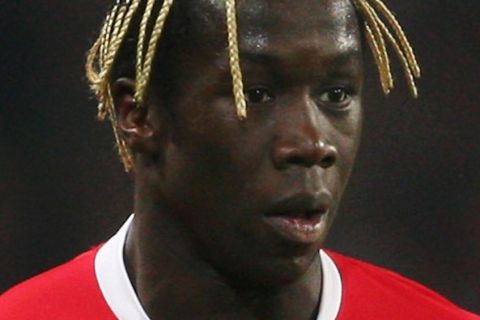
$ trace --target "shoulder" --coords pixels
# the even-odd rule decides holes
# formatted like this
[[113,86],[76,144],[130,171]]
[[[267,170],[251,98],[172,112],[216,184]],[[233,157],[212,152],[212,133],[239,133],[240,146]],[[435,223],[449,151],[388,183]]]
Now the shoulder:
[[331,251],[326,251],[338,267],[342,280],[343,290],[341,311],[339,319],[387,319],[391,320],[402,319],[421,320],[425,319],[448,320],[460,319],[465,320],[480,320],[480,317],[463,310],[433,291],[396,273]]
[[0,319],[7,319],[88,319],[115,319],[105,301],[97,283],[94,265],[95,256],[98,251],[97,247],[60,266],[32,278],[14,287],[0,296]]

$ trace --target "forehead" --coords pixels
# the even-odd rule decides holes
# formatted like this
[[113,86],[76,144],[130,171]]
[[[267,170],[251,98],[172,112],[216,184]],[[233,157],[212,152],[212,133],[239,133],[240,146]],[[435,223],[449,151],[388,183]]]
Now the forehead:
[[[239,28],[239,35],[240,49],[250,51],[278,47],[277,49],[288,49],[285,44],[292,43],[298,48],[315,48],[328,54],[331,50],[351,51],[359,49],[359,35],[358,24],[354,8],[349,0],[238,0],[237,5],[237,16]],[[225,14],[225,0],[195,0],[192,22],[194,26],[193,30],[197,39],[211,44],[216,43],[224,46],[226,37]]]

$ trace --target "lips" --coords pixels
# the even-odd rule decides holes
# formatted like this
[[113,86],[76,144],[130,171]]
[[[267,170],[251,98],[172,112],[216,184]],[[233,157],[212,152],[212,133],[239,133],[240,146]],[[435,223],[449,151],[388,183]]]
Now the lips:
[[282,199],[274,204],[271,209],[264,215],[264,221],[279,235],[287,240],[301,244],[310,244],[315,243],[323,236],[325,228],[327,214],[332,204],[332,199],[329,193],[325,192],[311,194],[310,193],[298,194]]

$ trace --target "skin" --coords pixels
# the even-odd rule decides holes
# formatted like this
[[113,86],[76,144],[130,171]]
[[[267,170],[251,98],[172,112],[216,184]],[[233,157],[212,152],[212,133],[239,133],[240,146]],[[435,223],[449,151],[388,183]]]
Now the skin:
[[[360,32],[353,7],[348,0],[274,0],[247,0],[239,2],[238,11],[241,60],[248,103],[248,119],[240,122],[235,113],[229,71],[224,8],[220,1],[196,1],[190,32],[171,45],[168,51],[161,49],[158,67],[163,77],[155,76],[146,105],[138,109],[133,96],[134,81],[124,77],[114,82],[114,97],[119,116],[119,127],[135,156],[135,217],[127,238],[125,258],[131,281],[146,312],[154,319],[315,319],[321,295],[321,271],[318,251],[326,237],[351,171],[360,137],[362,119],[361,102],[363,71]],[[265,221],[268,213],[300,197],[304,206],[321,203],[324,210],[320,231],[312,238],[300,241],[285,237]]]

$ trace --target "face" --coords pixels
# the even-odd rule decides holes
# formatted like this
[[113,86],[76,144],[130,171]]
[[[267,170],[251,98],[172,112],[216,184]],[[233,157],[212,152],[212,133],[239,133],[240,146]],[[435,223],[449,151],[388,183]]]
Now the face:
[[[159,144],[160,155],[146,178],[154,191],[152,201],[165,210],[188,234],[190,244],[198,255],[232,278],[247,283],[276,283],[293,281],[309,268],[328,232],[352,168],[361,129],[362,60],[360,35],[354,9],[348,0],[274,0],[247,0],[239,2],[238,10],[241,64],[248,106],[248,118],[242,122],[237,118],[233,98],[226,40],[226,31],[223,1],[205,1],[199,2],[192,30],[187,37],[179,40],[168,59],[168,64],[162,64],[156,72],[169,77],[168,94],[160,94],[161,89],[152,89],[151,110],[169,110],[168,116],[151,116],[164,137]],[[139,172],[148,169],[136,166]]]

